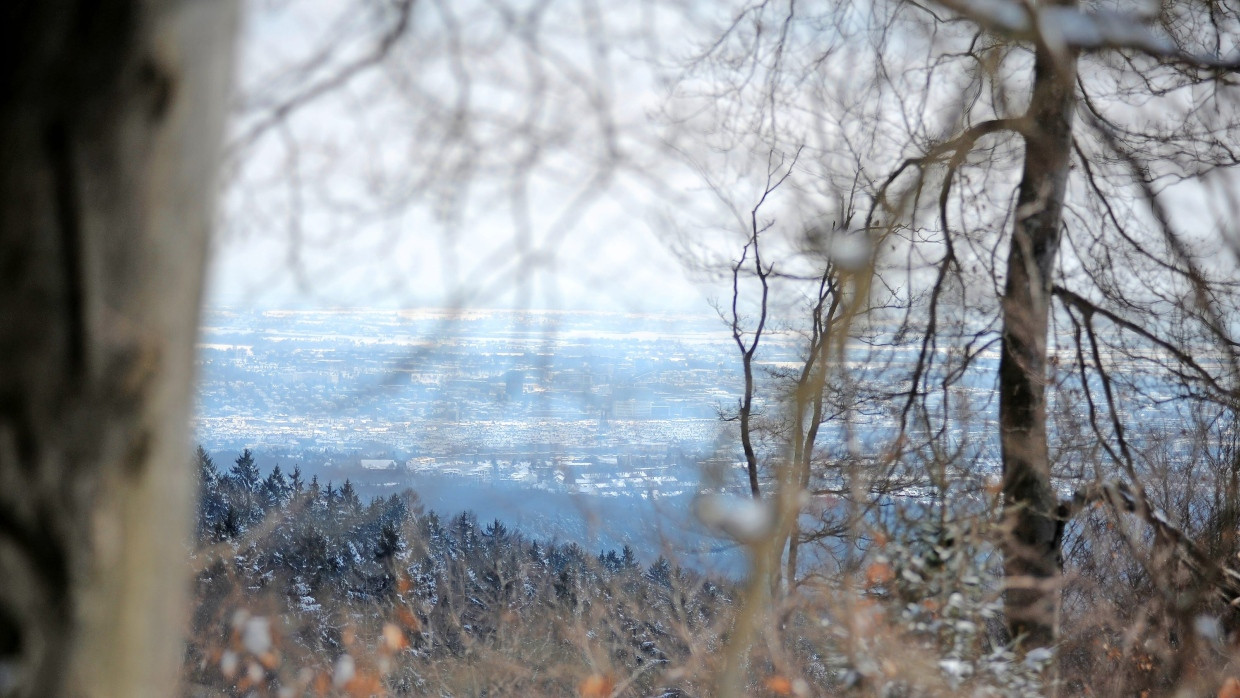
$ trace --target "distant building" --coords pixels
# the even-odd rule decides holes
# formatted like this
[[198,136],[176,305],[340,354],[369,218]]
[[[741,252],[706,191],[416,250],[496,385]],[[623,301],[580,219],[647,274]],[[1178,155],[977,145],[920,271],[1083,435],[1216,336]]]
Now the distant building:
[[362,459],[360,462],[361,467],[368,470],[392,470],[396,468],[396,461],[388,459]]
[[628,399],[626,400],[616,400],[613,405],[612,416],[617,419],[650,419],[653,405],[650,401]]

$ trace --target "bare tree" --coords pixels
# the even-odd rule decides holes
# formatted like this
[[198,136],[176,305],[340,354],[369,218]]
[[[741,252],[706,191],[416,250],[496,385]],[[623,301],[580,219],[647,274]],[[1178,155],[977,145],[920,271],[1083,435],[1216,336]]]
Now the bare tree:
[[[1124,358],[1157,369],[1160,379],[1182,387],[1186,398],[1225,407],[1230,404],[1235,375],[1232,330],[1223,318],[1234,306],[1235,243],[1224,227],[1230,198],[1211,181],[1226,182],[1236,161],[1222,134],[1234,129],[1233,57],[1221,54],[1237,22],[1233,12],[1211,3],[1189,3],[1147,12],[1136,7],[1100,8],[1069,2],[945,2],[936,5],[899,2],[813,7],[792,3],[743,4],[689,68],[685,83],[716,104],[704,106],[715,119],[707,136],[715,148],[751,148],[748,134],[760,133],[766,143],[803,142],[820,178],[838,185],[852,168],[869,200],[865,229],[885,258],[876,277],[909,309],[896,334],[916,337],[920,347],[911,368],[893,447],[909,459],[918,453],[911,417],[939,422],[921,430],[928,445],[961,433],[953,418],[951,386],[984,369],[976,361],[989,347],[998,346],[996,438],[1002,477],[1008,632],[1028,649],[1055,641],[1062,538],[1073,505],[1059,496],[1058,477],[1084,485],[1118,474],[1137,486],[1148,474],[1132,459],[1122,403],[1150,404],[1148,386],[1114,368]],[[1071,425],[1051,423],[1049,405],[1061,396],[1061,351],[1084,342],[1083,393],[1110,418],[1090,420],[1109,457],[1070,472],[1071,450],[1057,440]],[[1176,196],[1217,196],[1216,214],[1190,234],[1174,210]],[[1058,327],[1106,319],[1106,332],[1059,332]],[[1203,362],[1192,355],[1210,346],[1223,359]]]
[[[1192,44],[1177,44],[1170,33],[1161,35],[1132,15],[1092,13],[1069,3],[1051,3],[1036,9],[1028,19],[1035,56],[1030,100],[1019,130],[1025,146],[1002,295],[1003,340],[999,374],[999,426],[1002,444],[1005,519],[1011,531],[1005,549],[1008,596],[1007,614],[1011,632],[1033,646],[1047,646],[1055,640],[1063,516],[1053,484],[1047,429],[1048,336],[1055,266],[1059,259],[1075,133],[1073,121],[1079,93],[1091,100],[1091,86],[1077,77],[1077,53],[1120,49],[1200,65],[1223,61],[1194,55]],[[1175,275],[1187,276],[1200,300],[1209,284],[1187,259],[1192,258],[1163,217],[1154,229],[1172,242],[1168,261]],[[1144,68],[1146,81],[1198,82],[1196,69],[1163,71],[1153,62]],[[1123,156],[1126,150],[1113,135],[1121,125],[1093,111],[1091,125],[1102,132],[1101,142]],[[1018,38],[1026,23],[999,28],[995,14],[964,7],[954,7],[970,19]],[[1163,205],[1139,174],[1131,197],[1146,201],[1157,213]],[[1233,164],[1229,157],[1212,164],[1207,157],[1196,164],[1204,170]],[[1173,306],[1191,315],[1195,307],[1210,312],[1210,303],[1191,303]],[[1132,289],[1122,284],[1113,300],[1124,304]],[[1116,420],[1113,436],[1124,450],[1123,426]],[[1174,30],[1176,17],[1163,15],[1164,27]],[[1151,156],[1175,159],[1174,152],[1153,152]],[[1153,135],[1136,132],[1128,135],[1140,141]],[[1086,27],[1091,29],[1078,37],[1073,31]],[[1135,480],[1140,476],[1129,467],[1126,472]],[[1088,170],[1090,159],[1082,158],[1082,168]],[[1226,292],[1225,287],[1214,285],[1214,293]]]
[[1,85],[0,122],[0,353],[4,366],[0,373],[0,694],[20,696],[110,696],[167,695],[176,687],[191,482],[185,465],[194,345],[208,232],[214,205],[214,176],[229,81],[234,9],[229,2],[64,2],[12,2],[0,14]]
[[1011,532],[1005,542],[1005,571],[1008,580],[1007,611],[1010,632],[1033,646],[1047,646],[1054,642],[1058,590],[1052,582],[1058,575],[1060,530],[1055,518],[1058,499],[1052,484],[1046,422],[1046,379],[1047,343],[1053,271],[1058,252],[1071,155],[1072,118],[1075,107],[1076,47],[1051,46],[1041,37],[1036,41],[1032,95],[1025,115],[1024,156],[1001,299],[1003,328],[999,372],[999,424],[1003,470],[1004,515]]
[[[759,222],[759,213],[768,197],[790,177],[796,164],[799,151],[785,164],[785,157],[772,150],[768,155],[766,183],[757,202],[749,213],[749,236],[738,259],[731,266],[732,293],[729,311],[725,319],[740,354],[744,384],[742,396],[738,400],[736,416],[746,463],[750,494],[755,500],[761,497],[759,474],[760,462],[754,445],[753,404],[755,392],[754,360],[768,319],[770,296],[770,280],[775,271],[774,263],[762,261],[761,237],[774,223],[769,221]],[[757,281],[759,289],[756,318],[751,329],[746,330],[741,304],[743,300],[741,282],[743,273]],[[753,268],[751,273],[745,267],[751,257]]]

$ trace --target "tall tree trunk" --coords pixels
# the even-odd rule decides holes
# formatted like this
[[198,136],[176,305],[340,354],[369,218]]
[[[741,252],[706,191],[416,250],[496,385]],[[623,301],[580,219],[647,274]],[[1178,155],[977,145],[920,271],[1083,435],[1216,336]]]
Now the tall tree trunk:
[[150,696],[174,694],[179,666],[192,474],[186,440],[192,383],[193,353],[217,158],[230,69],[235,9],[229,0],[10,0],[0,12],[0,332],[0,696]]
[[1045,394],[1048,323],[1054,262],[1059,248],[1063,206],[1070,164],[1072,116],[1075,105],[1076,58],[1066,51],[1053,51],[1039,40],[1036,51],[1033,92],[1028,113],[1025,156],[1002,301],[1003,341],[999,372],[1000,395],[999,412],[1001,436],[1005,525],[1009,527],[1005,541],[1006,612],[1012,637],[1023,636],[1024,647],[1048,646],[1055,640],[1060,566],[1057,498],[1051,484]]

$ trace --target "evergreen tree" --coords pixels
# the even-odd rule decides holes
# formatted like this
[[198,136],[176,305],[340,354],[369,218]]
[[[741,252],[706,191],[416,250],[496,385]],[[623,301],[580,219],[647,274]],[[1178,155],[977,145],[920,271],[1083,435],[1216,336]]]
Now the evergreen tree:
[[293,470],[290,474],[288,481],[289,491],[292,498],[297,498],[301,496],[305,489],[305,485],[299,465],[295,465]]
[[200,444],[196,450],[195,457],[199,488],[197,530],[200,538],[206,537],[217,529],[226,516],[228,508],[228,503],[222,488],[219,473],[210,456]]
[[375,547],[374,560],[385,564],[392,560],[404,547],[401,537],[400,529],[393,521],[382,524],[379,537]]
[[623,547],[621,554],[621,565],[623,570],[628,571],[632,571],[640,568],[640,566],[636,559],[633,549],[626,543]]
[[658,585],[670,588],[672,584],[673,572],[672,566],[669,560],[665,556],[660,556],[649,568],[646,573],[646,577],[652,582]]
[[401,495],[393,494],[380,504],[380,514],[381,518],[384,523],[397,523],[403,525],[406,520],[410,517],[411,512],[405,498]]
[[212,525],[212,538],[217,541],[234,539],[240,536],[244,530],[243,517],[238,507],[231,503],[225,503],[221,518]]
[[198,473],[198,480],[200,487],[204,490],[209,486],[214,486],[218,485],[218,472],[211,457],[200,444],[196,449],[195,457]]
[[231,538],[241,534],[263,518],[263,506],[261,489],[262,479],[252,453],[249,449],[245,449],[235,461],[226,480],[227,497],[230,510],[228,519],[229,523],[225,528],[226,537]]
[[340,494],[341,506],[347,514],[356,514],[361,510],[361,504],[360,499],[351,483],[347,478],[339,492]]
[[451,530],[454,537],[455,547],[464,557],[470,556],[477,547],[478,527],[476,515],[472,512],[465,511],[459,514],[453,521]]
[[246,448],[236,461],[230,472],[230,477],[236,487],[245,492],[253,494],[258,492],[261,479],[261,476],[250,449]]
[[421,530],[423,537],[428,543],[431,555],[442,559],[447,547],[446,537],[439,514],[433,510],[421,519]]
[[277,464],[261,485],[262,504],[268,510],[274,510],[282,507],[287,501],[290,491],[289,486],[278,464]]
[[505,525],[496,518],[493,522],[487,525],[483,532],[483,536],[488,546],[493,549],[498,549],[506,547],[509,543],[509,532]]

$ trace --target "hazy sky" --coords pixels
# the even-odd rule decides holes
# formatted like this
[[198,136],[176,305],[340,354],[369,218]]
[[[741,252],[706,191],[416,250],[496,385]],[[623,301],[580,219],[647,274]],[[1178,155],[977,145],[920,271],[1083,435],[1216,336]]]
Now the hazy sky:
[[[634,12],[598,19],[552,15],[537,28],[538,51],[489,12],[456,4],[452,18],[417,3],[406,36],[381,64],[362,70],[251,143],[226,181],[225,214],[209,277],[209,305],[277,307],[392,306],[545,307],[711,313],[707,299],[720,288],[688,273],[675,250],[681,232],[656,221],[692,208],[696,183],[662,151],[653,115],[664,97],[637,41],[664,42],[652,25],[666,29],[669,20]],[[390,14],[341,13],[342,3],[311,1],[250,3],[239,59],[240,113],[254,114],[373,51],[377,27],[392,25]],[[240,117],[232,141],[241,140],[255,122]],[[448,31],[453,20],[470,31]]]

